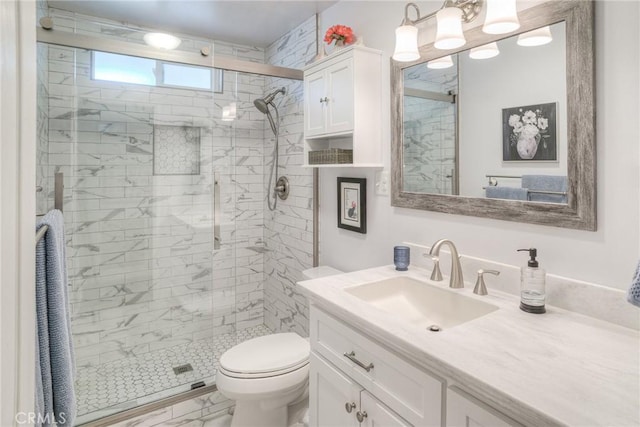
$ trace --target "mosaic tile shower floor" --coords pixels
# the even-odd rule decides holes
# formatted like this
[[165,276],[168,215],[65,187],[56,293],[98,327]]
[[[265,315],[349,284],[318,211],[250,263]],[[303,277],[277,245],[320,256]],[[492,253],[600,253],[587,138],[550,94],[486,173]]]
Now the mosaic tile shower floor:
[[[219,359],[226,350],[243,341],[272,333],[266,326],[260,325],[234,333],[221,335],[193,342],[189,345],[173,347],[92,367],[85,367],[77,369],[76,388],[77,404],[79,421],[85,422],[94,419],[173,394],[164,395],[166,391],[182,386],[184,387],[215,375]],[[194,370],[181,374],[175,374],[173,367],[189,363]]]

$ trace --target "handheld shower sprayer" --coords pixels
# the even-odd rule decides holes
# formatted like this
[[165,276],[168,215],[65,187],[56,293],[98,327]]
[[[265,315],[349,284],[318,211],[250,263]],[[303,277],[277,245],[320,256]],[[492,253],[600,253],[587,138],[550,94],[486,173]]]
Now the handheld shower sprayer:
[[286,91],[284,87],[281,88],[276,90],[267,95],[263,98],[261,98],[254,100],[254,104],[257,109],[264,114],[269,114],[268,106],[273,105],[273,101],[279,92],[285,95]]
[[[269,209],[273,211],[276,207],[277,203],[277,198],[286,199],[289,192],[288,180],[283,176],[278,179],[275,187],[271,187],[278,169],[278,156],[279,134],[279,113],[277,108],[273,102],[276,96],[280,93],[284,95],[286,92],[285,86],[281,88],[273,91],[264,97],[254,100],[255,107],[261,112],[266,115],[275,137],[275,144],[273,154],[273,161],[269,178],[267,200]],[[276,116],[274,120],[269,109],[269,105],[273,106]]]

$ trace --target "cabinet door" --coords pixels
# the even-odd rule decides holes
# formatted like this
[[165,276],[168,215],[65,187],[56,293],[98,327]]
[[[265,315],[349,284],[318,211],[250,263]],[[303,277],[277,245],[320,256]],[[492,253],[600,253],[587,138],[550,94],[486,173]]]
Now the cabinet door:
[[364,390],[361,394],[361,418],[366,412],[366,417],[364,417],[362,422],[361,427],[411,427],[411,425],[376,399],[369,393]]
[[310,357],[310,382],[309,387],[310,415],[310,427],[358,427],[359,423],[355,415],[360,409],[360,393],[362,388],[357,384],[319,357],[312,353]]
[[447,427],[503,427],[522,426],[518,423],[458,389],[454,387],[448,390],[447,395],[447,419],[446,423]]
[[327,110],[327,124],[326,129],[327,133],[336,133],[353,131],[354,103],[353,64],[353,59],[348,59],[334,65],[327,69],[328,90]]
[[324,98],[327,97],[325,72],[322,70],[315,73],[311,74],[305,78],[305,101],[306,105],[305,116],[305,135],[307,137],[321,134],[325,132],[326,110],[327,103]]

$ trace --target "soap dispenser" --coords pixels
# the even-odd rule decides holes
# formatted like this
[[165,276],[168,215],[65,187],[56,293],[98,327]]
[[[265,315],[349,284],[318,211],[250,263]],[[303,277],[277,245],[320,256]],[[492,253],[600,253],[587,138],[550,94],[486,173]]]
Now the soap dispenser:
[[530,313],[541,314],[546,312],[545,305],[545,284],[546,274],[545,270],[539,267],[539,263],[536,259],[537,255],[537,248],[531,248],[529,249],[520,249],[517,251],[525,251],[529,252],[530,259],[528,261],[527,266],[521,268],[521,298],[520,309]]

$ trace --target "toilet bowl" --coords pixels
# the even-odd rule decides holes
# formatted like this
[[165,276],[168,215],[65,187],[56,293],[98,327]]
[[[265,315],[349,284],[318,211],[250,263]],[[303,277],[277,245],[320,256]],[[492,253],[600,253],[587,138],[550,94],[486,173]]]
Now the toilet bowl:
[[235,401],[236,405],[231,425],[233,427],[286,427],[288,419],[288,407],[308,397],[309,358],[310,348],[309,341],[294,333],[280,333],[251,339],[235,346],[224,353],[220,359],[220,366],[216,375],[216,383],[219,391],[226,397]]

